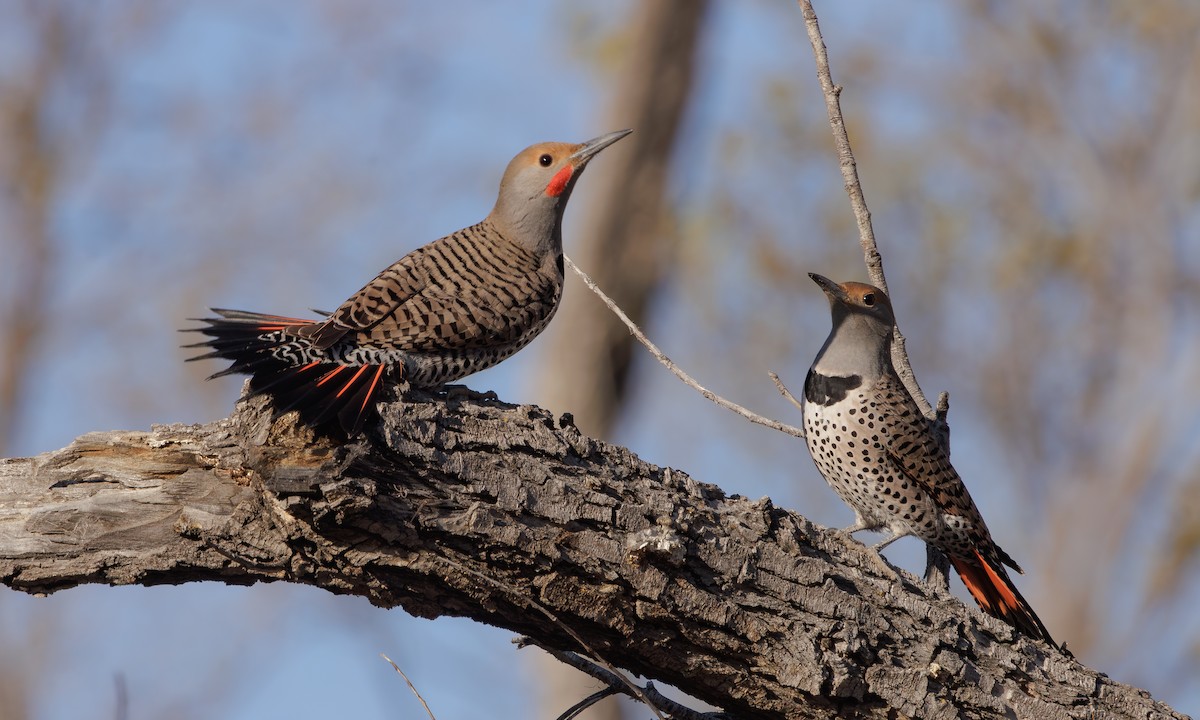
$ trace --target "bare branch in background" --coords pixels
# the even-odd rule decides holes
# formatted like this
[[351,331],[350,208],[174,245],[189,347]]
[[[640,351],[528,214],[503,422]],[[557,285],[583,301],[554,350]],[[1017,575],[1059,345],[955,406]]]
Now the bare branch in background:
[[[539,647],[560,663],[584,673],[607,685],[605,689],[584,701],[576,706],[582,709],[599,699],[615,693],[621,693],[639,700],[646,705],[661,719],[664,711],[674,720],[724,720],[728,717],[722,713],[703,713],[666,698],[654,688],[653,683],[648,683],[643,687],[636,686],[619,674],[571,651],[565,651],[541,645],[533,638],[525,637],[515,641],[519,647],[532,645]],[[574,717],[573,712],[562,717]]]
[[381,654],[381,657],[392,666],[395,670],[403,679],[412,693],[414,694],[426,712],[430,720],[436,720],[436,718],[425,700],[410,679],[398,665],[385,654]]
[[[34,53],[27,72],[0,80],[0,181],[13,223],[2,231],[11,242],[0,310],[0,452],[14,441],[28,392],[38,384],[30,379],[40,344],[51,320],[52,278],[58,270],[53,210],[66,186],[86,168],[108,123],[109,86],[105,61],[90,34],[90,11],[53,2],[28,2],[22,12],[13,7],[4,19],[24,25],[33,38]],[[50,110],[66,91],[76,106],[69,131],[57,130]],[[135,15],[140,4],[130,2],[126,11]]]
[[37,7],[30,5],[28,12],[39,50],[30,74],[6,88],[0,106],[0,168],[5,186],[13,189],[9,196],[16,224],[6,231],[12,241],[6,302],[0,307],[0,347],[4,348],[0,371],[0,452],[12,442],[15,428],[30,384],[28,374],[40,333],[45,327],[44,311],[49,280],[54,265],[49,210],[52,195],[60,177],[62,153],[46,135],[44,112],[63,66],[68,63],[67,19],[52,5]]

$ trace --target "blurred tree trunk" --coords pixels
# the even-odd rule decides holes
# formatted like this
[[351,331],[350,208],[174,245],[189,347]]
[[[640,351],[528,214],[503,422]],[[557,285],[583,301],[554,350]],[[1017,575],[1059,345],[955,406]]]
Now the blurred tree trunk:
[[[14,63],[0,76],[0,237],[4,237],[0,273],[0,455],[16,444],[28,396],[39,387],[34,375],[38,347],[50,319],[52,284],[57,262],[53,208],[70,175],[89,159],[91,147],[104,127],[107,92],[104,64],[87,40],[88,14],[56,4],[29,1],[9,9],[4,20],[20,24],[36,49],[24,67]],[[0,656],[0,717],[16,719],[33,716],[34,678],[47,664],[46,641],[55,629],[36,624],[11,634],[0,632],[0,647],[23,642],[25,648],[20,654]],[[46,117],[68,82],[81,112],[70,133],[55,133]]]
[[[650,0],[637,4],[628,23],[629,44],[604,128],[631,127],[635,132],[609,163],[597,167],[591,180],[591,198],[580,233],[571,241],[569,253],[636,322],[644,322],[647,306],[675,252],[667,194],[669,172],[678,134],[692,88],[696,54],[708,5],[707,0]],[[609,438],[617,415],[625,400],[634,341],[628,332],[598,300],[577,287],[567,293],[545,351],[534,395],[539,403],[558,411],[572,413],[578,426],[592,437]],[[545,679],[539,717],[553,717],[597,689],[596,681],[544,654],[538,654],[538,676]],[[621,718],[620,704],[609,700],[590,710],[591,719]]]
[[22,405],[28,366],[33,356],[42,322],[47,283],[53,261],[48,209],[53,189],[60,176],[55,145],[45,137],[43,111],[50,100],[53,85],[67,59],[65,18],[57,12],[29,7],[30,25],[35,26],[39,51],[27,76],[5,84],[0,91],[0,139],[0,180],[7,200],[5,214],[9,216],[5,255],[8,266],[0,318],[0,347],[5,348],[0,361],[0,454],[11,444]]
[[[105,61],[90,34],[92,19],[87,11],[54,3],[26,2],[4,18],[26,27],[36,49],[27,66],[0,75],[0,236],[4,237],[4,264],[0,273],[0,453],[12,445],[17,436],[27,391],[38,386],[30,372],[41,336],[50,321],[50,305],[53,299],[52,277],[56,269],[53,206],[72,177],[77,176],[92,158],[92,151],[107,124],[109,92]],[[69,129],[56,128],[48,119],[53,103],[62,102],[62,93],[70,94],[73,114]],[[127,2],[128,17],[135,17],[141,6]]]
[[[612,106],[602,127],[632,127],[635,132],[607,163],[590,170],[589,203],[578,233],[567,239],[568,252],[635,321],[643,321],[648,304],[675,252],[667,194],[667,180],[678,133],[693,83],[694,61],[708,3],[689,0],[655,1],[639,4],[630,20],[631,37]],[[550,333],[535,395],[540,402],[558,411],[571,412],[582,431],[601,438],[608,435],[625,396],[633,342],[628,332],[596,298],[577,285],[567,295]]]

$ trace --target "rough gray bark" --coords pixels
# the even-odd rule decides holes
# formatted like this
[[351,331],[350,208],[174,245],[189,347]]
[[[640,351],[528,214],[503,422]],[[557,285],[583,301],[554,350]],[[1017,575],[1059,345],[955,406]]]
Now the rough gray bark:
[[530,636],[551,647],[581,650],[561,628],[526,602],[538,601],[612,664],[673,685],[742,717],[769,718],[1181,718],[1142,691],[1111,680],[906,575],[900,584],[884,576],[863,547],[762,500],[731,497],[678,471],[645,464],[628,450],[586,438],[570,423],[535,407],[433,399],[386,407],[384,423],[370,439],[340,447],[314,438],[286,418],[272,424],[261,402],[242,403],[234,417],[206,425],[169,425],[148,431],[85,434],[67,448],[32,458],[0,460],[0,578],[12,588],[42,594],[85,583],[165,585],[205,579],[240,584],[284,579],[366,597],[381,608],[400,607],[419,616],[462,615]]

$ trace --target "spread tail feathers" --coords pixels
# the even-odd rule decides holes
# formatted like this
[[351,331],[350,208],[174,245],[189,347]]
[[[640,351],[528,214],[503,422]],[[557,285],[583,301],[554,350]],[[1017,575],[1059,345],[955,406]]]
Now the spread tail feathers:
[[207,348],[211,351],[188,359],[222,358],[232,362],[228,368],[213,375],[209,379],[235,373],[251,375],[252,394],[269,393],[278,412],[298,411],[303,422],[316,429],[336,423],[349,437],[358,434],[381,396],[386,365],[345,365],[329,360],[305,358],[307,341],[298,335],[300,330],[314,325],[317,321],[213,308],[218,317],[200,318],[207,326],[188,330],[208,335],[210,339],[184,347]]
[[1044,625],[1010,580],[1001,565],[993,566],[978,550],[974,550],[974,558],[950,557],[951,561],[970,593],[985,612],[1008,623],[1027,636],[1045,641],[1057,647]]

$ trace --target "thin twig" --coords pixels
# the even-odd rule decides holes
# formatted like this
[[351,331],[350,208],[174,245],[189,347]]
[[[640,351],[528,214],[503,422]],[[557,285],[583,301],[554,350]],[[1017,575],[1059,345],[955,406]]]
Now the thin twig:
[[[881,255],[878,251],[871,221],[871,217],[861,185],[840,106],[841,87],[835,85],[832,79],[827,52],[811,0],[798,0],[814,55],[818,77],[823,93],[844,183],[857,224],[865,262],[871,283],[890,295],[885,277]],[[935,412],[919,387],[906,351],[906,340],[896,325],[892,353],[893,363],[897,372],[924,415],[931,420],[935,419]]]
[[589,708],[601,700],[619,693],[620,689],[614,686],[609,686],[588,696],[569,708],[561,715],[556,720],[573,720],[578,717],[580,713]]
[[846,190],[850,199],[858,228],[870,281],[886,293],[887,287],[882,264],[882,259],[877,249],[869,212],[857,173],[856,163],[850,145],[840,106],[840,95],[842,88],[833,84],[827,51],[818,24],[818,20],[810,0],[799,0],[809,39],[815,58],[817,73],[827,107],[827,113],[834,137],[836,149]]
[[[532,645],[538,647],[559,661],[584,673],[606,684],[613,690],[630,696],[630,684],[619,676],[576,653],[554,649],[543,644],[531,637],[525,636],[514,641],[521,647]],[[692,720],[718,720],[729,717],[724,713],[706,713],[695,710],[664,696],[654,687],[653,683],[648,682],[645,687],[639,689],[653,700],[652,708],[656,706],[669,714],[673,719]]]
[[626,326],[634,337],[645,346],[659,362],[683,382],[717,405],[733,412],[757,424],[763,425],[796,437],[805,437],[802,429],[767,418],[725,399],[701,385],[679,367],[645,336],[639,327],[621,310],[619,306],[604,293],[587,274],[580,269],[564,254],[564,261],[583,281],[587,287],[601,299],[608,307]]
[[468,574],[505,591],[512,600],[537,610],[568,635],[611,673],[621,685],[629,690],[629,694],[642,702],[653,711],[658,720],[667,720],[643,690],[623,675],[588,644],[581,636],[543,605],[524,594],[519,589],[508,583],[486,575],[446,557],[440,559],[463,573]]
[[381,653],[381,657],[390,664],[405,681],[410,689],[421,703],[431,720],[437,720],[428,705],[412,682],[399,666],[385,654]]
[[946,422],[949,409],[949,394],[947,391],[943,391],[939,396],[938,402],[936,408],[936,419],[940,422]]
[[128,689],[126,680],[123,673],[117,673],[114,678],[116,694],[115,720],[128,720],[129,714]]
[[938,401],[935,410],[935,416],[933,424],[947,457],[950,455],[950,430],[947,419],[949,410],[949,394],[946,390],[939,394]]
[[768,374],[782,395],[798,409],[803,413],[804,408],[801,402],[797,400],[775,372],[769,370]]

